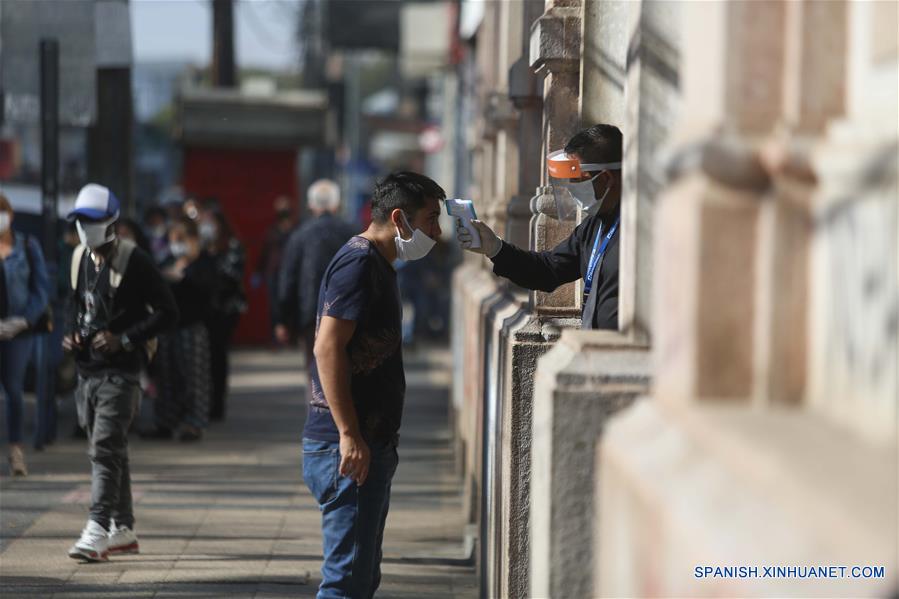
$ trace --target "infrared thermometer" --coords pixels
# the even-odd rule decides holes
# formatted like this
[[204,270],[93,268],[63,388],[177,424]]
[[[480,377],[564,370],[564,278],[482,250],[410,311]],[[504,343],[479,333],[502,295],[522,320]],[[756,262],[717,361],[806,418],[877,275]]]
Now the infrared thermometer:
[[472,200],[452,199],[447,199],[445,202],[448,214],[453,217],[461,219],[462,225],[471,236],[471,248],[481,248],[481,243],[480,236],[478,231],[471,221],[477,219]]

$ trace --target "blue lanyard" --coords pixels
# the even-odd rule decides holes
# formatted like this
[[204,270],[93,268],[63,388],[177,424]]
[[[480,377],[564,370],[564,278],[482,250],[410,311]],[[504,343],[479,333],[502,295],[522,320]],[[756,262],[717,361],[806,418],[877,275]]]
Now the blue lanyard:
[[600,238],[603,236],[601,230],[597,233],[591,254],[585,278],[584,294],[585,298],[591,292],[595,272],[600,260],[604,254],[611,239],[617,230],[619,224],[620,216],[619,216],[609,231],[604,237],[600,246]]

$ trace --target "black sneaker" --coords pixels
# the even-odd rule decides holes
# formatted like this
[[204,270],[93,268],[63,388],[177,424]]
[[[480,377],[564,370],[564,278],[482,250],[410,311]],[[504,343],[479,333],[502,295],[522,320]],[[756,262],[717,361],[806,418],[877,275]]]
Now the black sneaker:
[[155,427],[157,428],[147,431],[141,431],[139,434],[140,438],[147,440],[170,440],[174,437],[173,430],[162,427]]
[[179,437],[180,441],[185,442],[194,442],[199,441],[203,438],[203,434],[202,430],[198,429],[186,429],[182,431]]

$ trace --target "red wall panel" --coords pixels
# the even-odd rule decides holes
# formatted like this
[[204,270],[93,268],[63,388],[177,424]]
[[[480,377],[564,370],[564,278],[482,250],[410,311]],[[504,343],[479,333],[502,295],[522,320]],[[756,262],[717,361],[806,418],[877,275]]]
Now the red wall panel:
[[250,286],[249,279],[259,258],[266,231],[274,222],[273,202],[280,195],[298,198],[297,154],[295,150],[278,151],[266,150],[234,150],[186,147],[184,151],[182,186],[187,195],[202,198],[212,196],[218,198],[225,213],[247,252],[247,263],[245,281],[249,302],[249,309],[242,319],[236,333],[237,344],[267,344],[270,340],[269,313],[266,287],[254,290]]

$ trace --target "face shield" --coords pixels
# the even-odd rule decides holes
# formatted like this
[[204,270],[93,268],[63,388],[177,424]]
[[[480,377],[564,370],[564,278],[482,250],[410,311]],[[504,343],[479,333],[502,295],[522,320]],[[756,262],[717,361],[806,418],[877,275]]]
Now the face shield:
[[559,220],[566,221],[576,220],[579,210],[587,210],[598,202],[602,202],[609,191],[608,186],[603,193],[601,198],[597,198],[593,183],[596,178],[604,171],[611,170],[620,170],[621,162],[609,163],[581,163],[577,157],[568,154],[561,150],[547,156],[547,166],[550,185],[553,191]]

